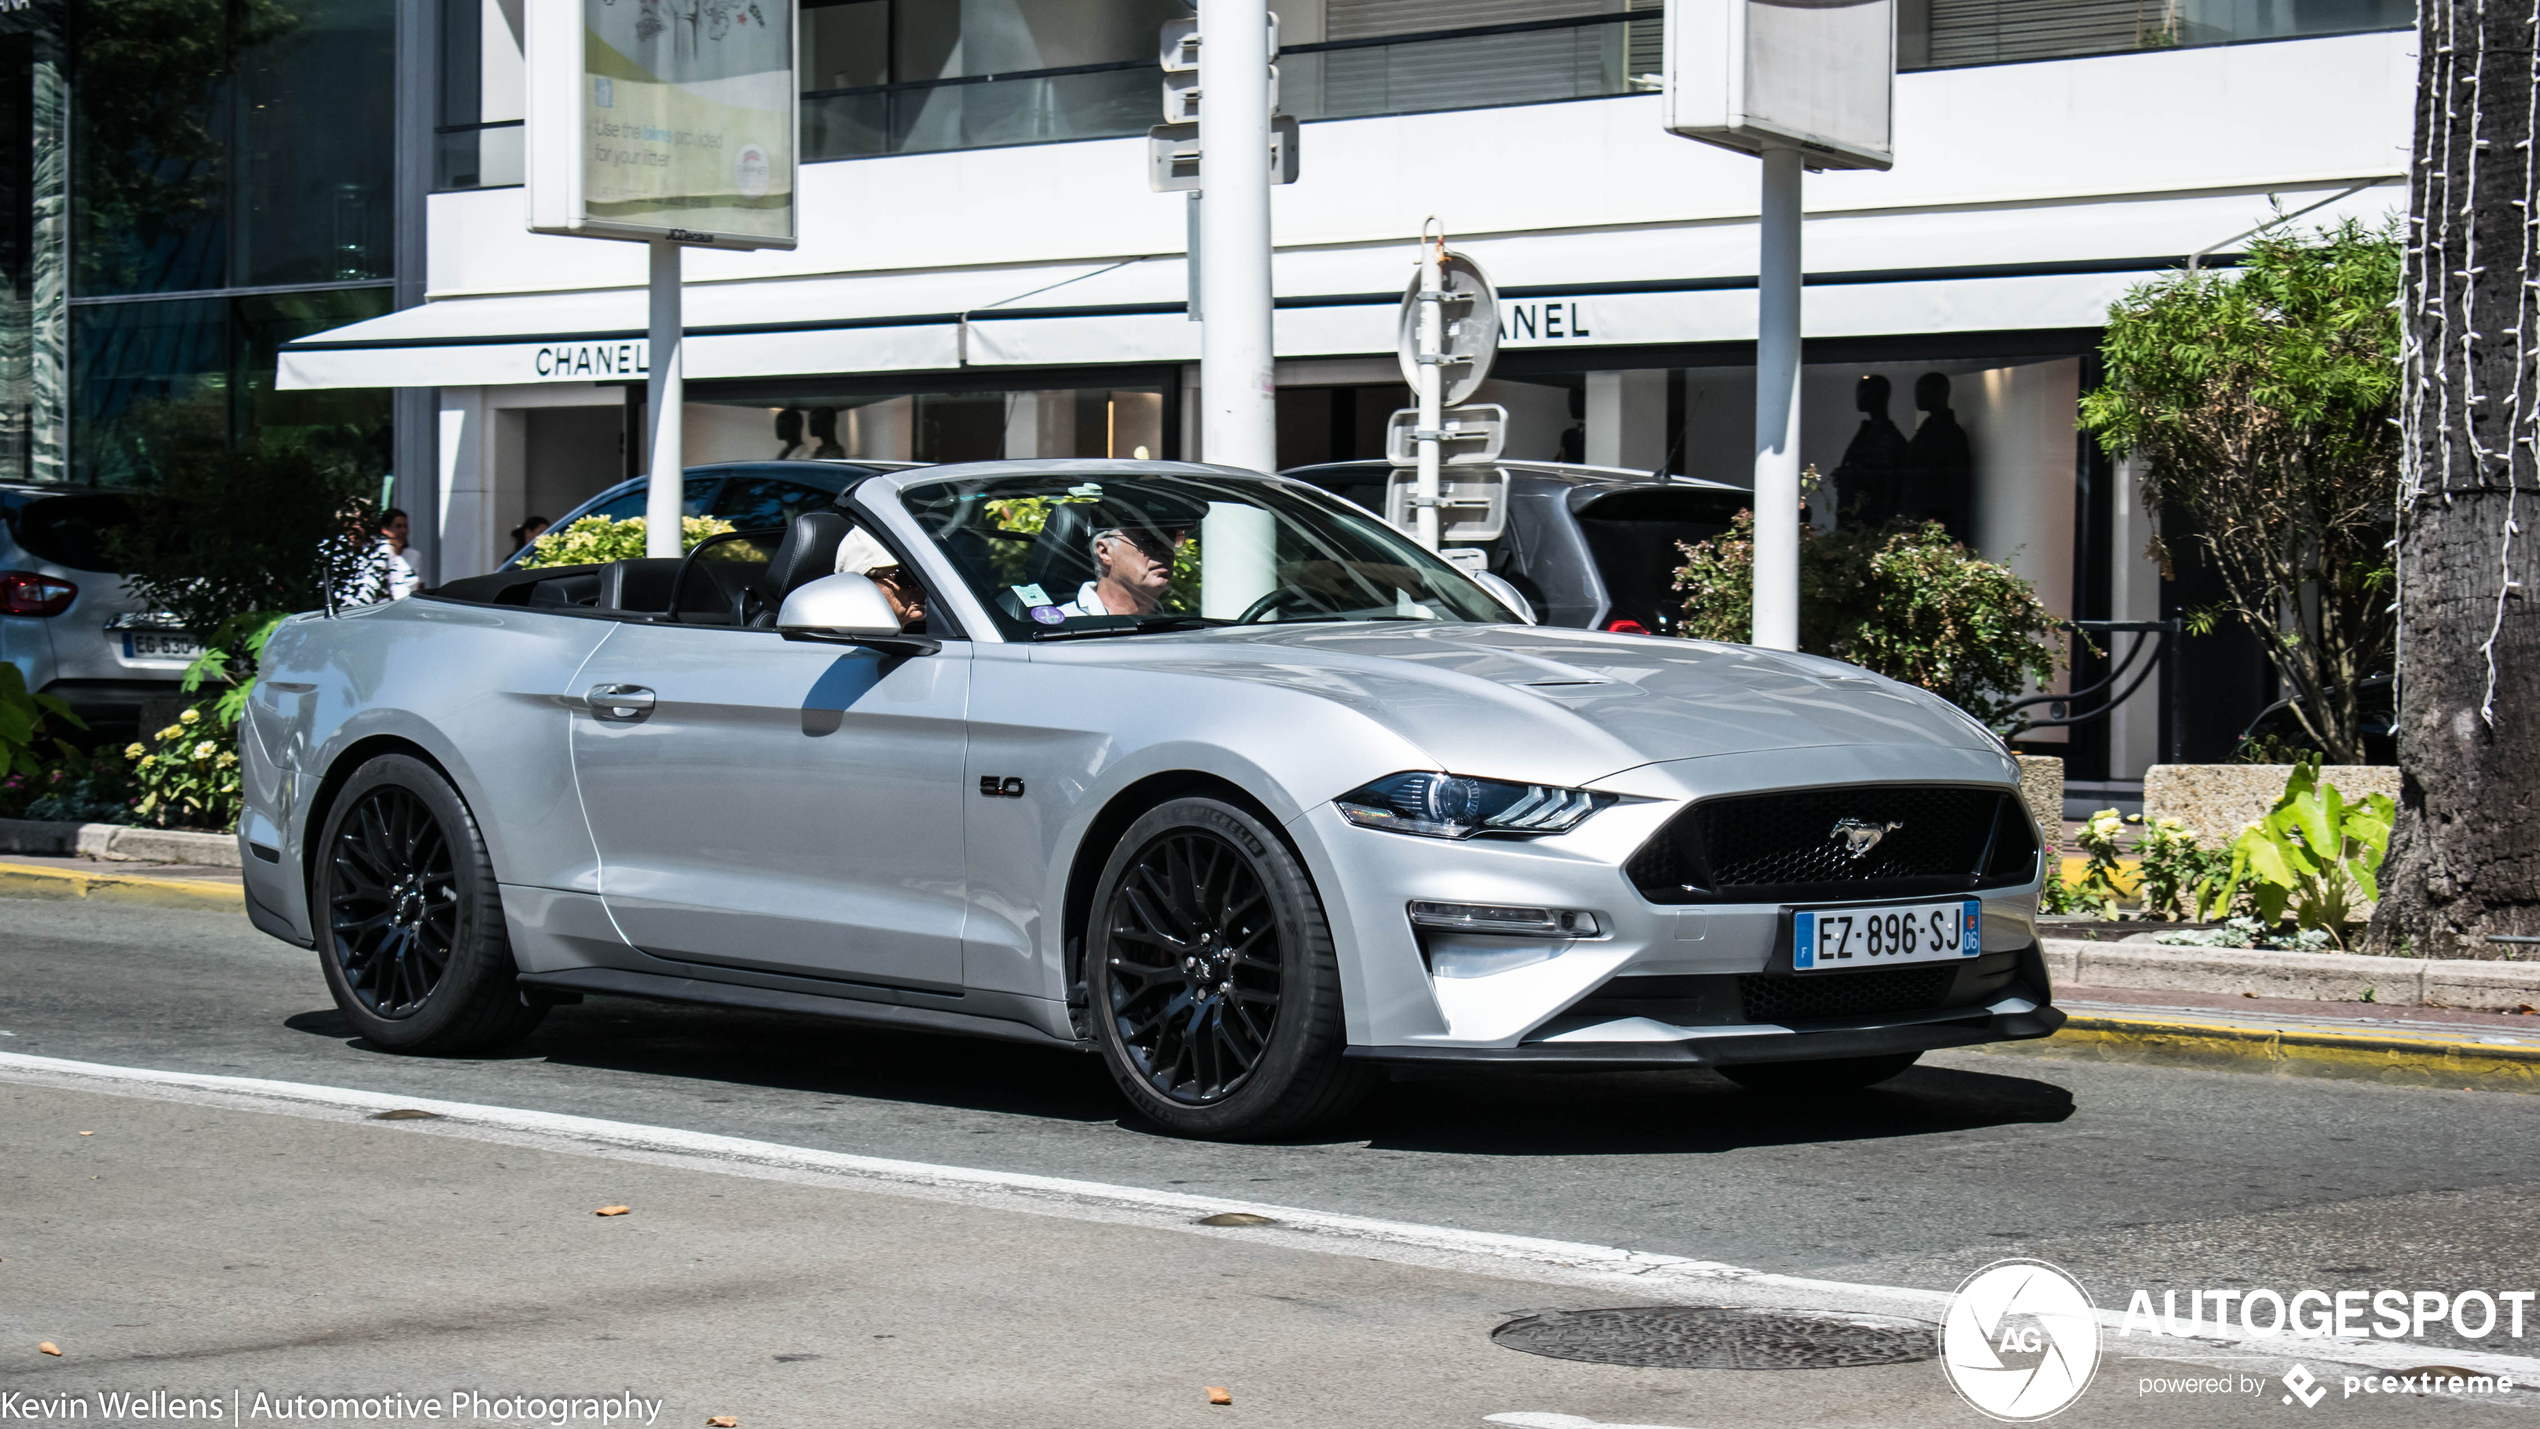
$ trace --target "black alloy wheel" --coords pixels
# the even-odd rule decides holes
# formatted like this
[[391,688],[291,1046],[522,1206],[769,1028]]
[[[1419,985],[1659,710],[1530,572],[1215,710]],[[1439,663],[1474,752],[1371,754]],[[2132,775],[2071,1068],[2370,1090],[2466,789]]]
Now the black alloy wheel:
[[457,888],[448,839],[414,791],[394,784],[373,789],[352,806],[330,849],[328,923],[331,948],[355,997],[370,1011],[385,1019],[403,1019],[420,1011],[448,968],[458,930]]
[[1145,1082],[1170,1100],[1199,1107],[1219,1101],[1243,1086],[1268,1049],[1280,1013],[1280,942],[1264,886],[1235,845],[1215,830],[1185,827],[1155,840],[1140,851],[1112,902],[1109,929],[1110,1011],[1127,1057]]
[[319,840],[310,896],[322,967],[339,1010],[367,1042],[389,1051],[462,1054],[515,1041],[535,1027],[547,1009],[519,988],[494,870],[481,833],[463,798],[437,768],[409,755],[389,754],[367,761],[347,780],[330,807]]
[[1097,887],[1086,937],[1087,987],[1099,1047],[1116,1082],[1140,1112],[1180,1135],[1224,1139],[1255,1138],[1297,1131],[1345,1111],[1367,1089],[1367,1073],[1342,1061],[1345,1044],[1336,956],[1320,900],[1300,859],[1266,824],[1246,810],[1214,798],[1186,797],[1157,806],[1133,823],[1110,856]]

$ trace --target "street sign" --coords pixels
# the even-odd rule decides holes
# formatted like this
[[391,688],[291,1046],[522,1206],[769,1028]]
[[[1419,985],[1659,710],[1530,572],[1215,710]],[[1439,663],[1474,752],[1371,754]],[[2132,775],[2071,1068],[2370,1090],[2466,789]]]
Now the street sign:
[[[1153,192],[1199,192],[1202,187],[1200,176],[1202,145],[1198,122],[1151,126],[1148,135],[1148,182]],[[1292,116],[1278,115],[1271,120],[1270,179],[1273,184],[1295,183],[1299,173],[1298,121]]]
[[[1447,409],[1441,413],[1438,439],[1442,466],[1484,466],[1497,461],[1504,452],[1507,423],[1507,409],[1493,403]],[[1418,414],[1416,407],[1396,410],[1389,419],[1385,442],[1385,458],[1392,466],[1410,468],[1418,466],[1417,440]]]
[[[1440,401],[1446,406],[1458,405],[1471,396],[1488,376],[1500,335],[1495,290],[1477,265],[1463,254],[1446,253],[1440,275],[1444,335],[1440,365]],[[1398,316],[1398,358],[1407,384],[1419,387],[1419,332],[1420,282],[1416,275],[1404,296]]]
[[[1505,472],[1495,467],[1457,467],[1439,480],[1436,504],[1440,542],[1485,543],[1499,539],[1505,532],[1507,480]],[[1400,467],[1389,474],[1383,513],[1389,524],[1408,532],[1416,522],[1418,472]]]
[[1888,169],[1892,163],[1892,95],[1895,64],[1895,0],[1669,0],[1664,17],[1664,127],[1677,134],[1749,153],[1777,147],[1798,149],[1810,167]]
[[[1148,180],[1151,191],[1199,193],[1202,148],[1200,129],[1202,92],[1199,80],[1200,34],[1196,17],[1169,20],[1160,27],[1158,61],[1162,74],[1163,123],[1148,130]],[[1278,72],[1275,63],[1268,68],[1268,108],[1270,112],[1270,183],[1293,184],[1299,176],[1300,144],[1297,120],[1278,112]],[[1266,40],[1268,56],[1275,61],[1278,53],[1278,17],[1268,14]]]

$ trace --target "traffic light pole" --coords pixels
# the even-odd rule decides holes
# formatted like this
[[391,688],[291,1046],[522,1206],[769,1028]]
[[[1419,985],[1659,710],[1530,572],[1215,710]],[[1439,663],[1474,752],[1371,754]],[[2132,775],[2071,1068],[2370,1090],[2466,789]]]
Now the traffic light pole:
[[1802,154],[1794,148],[1767,147],[1762,152],[1755,449],[1752,644],[1766,649],[1798,649],[1801,376]]
[[1206,200],[1200,205],[1202,242],[1201,289],[1203,313],[1201,391],[1203,460],[1264,473],[1276,469],[1271,279],[1270,156],[1272,137],[1266,0],[1201,0],[1200,82],[1203,99],[1201,176]]

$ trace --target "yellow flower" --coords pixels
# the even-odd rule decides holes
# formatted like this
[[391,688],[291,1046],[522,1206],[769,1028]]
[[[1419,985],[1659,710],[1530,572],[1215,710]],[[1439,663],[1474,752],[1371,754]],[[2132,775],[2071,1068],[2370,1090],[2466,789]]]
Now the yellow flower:
[[159,741],[164,742],[181,737],[185,731],[181,725],[171,725],[161,730],[153,737]]
[[138,761],[138,768],[145,770],[153,768],[158,763],[158,757],[154,755],[144,755]]
[[222,751],[217,757],[215,762],[217,766],[224,768],[232,767],[238,763],[237,756],[231,751]]
[[186,724],[196,723],[200,718],[199,711],[189,708],[181,712],[179,719]]
[[199,760],[212,757],[217,751],[218,747],[214,742],[204,741],[197,744],[192,751],[192,757]]
[[143,758],[147,751],[142,744],[135,742],[127,747],[124,752],[124,758],[137,760]]

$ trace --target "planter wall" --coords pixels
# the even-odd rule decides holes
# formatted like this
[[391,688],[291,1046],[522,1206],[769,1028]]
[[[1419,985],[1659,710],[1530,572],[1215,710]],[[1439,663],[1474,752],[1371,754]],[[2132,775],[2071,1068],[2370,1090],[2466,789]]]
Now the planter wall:
[[[2281,795],[2294,766],[2222,764],[2218,765],[2154,765],[2144,777],[2144,815],[2147,821],[2174,816],[2200,835],[2207,846],[2229,844],[2247,824],[2264,816]],[[2400,772],[2396,766],[2323,766],[2319,776],[2350,800],[2374,793],[2398,797]]]
[[2020,767],[2023,798],[2042,829],[2049,845],[2059,847],[2063,818],[2064,782],[2064,764],[2059,756],[2015,755]]
[[104,861],[160,863],[237,868],[241,866],[240,846],[235,835],[107,825],[0,818],[0,854],[10,853],[62,857],[75,856]]

